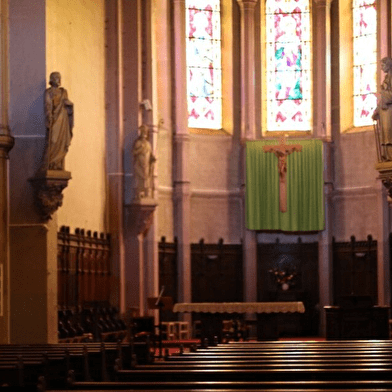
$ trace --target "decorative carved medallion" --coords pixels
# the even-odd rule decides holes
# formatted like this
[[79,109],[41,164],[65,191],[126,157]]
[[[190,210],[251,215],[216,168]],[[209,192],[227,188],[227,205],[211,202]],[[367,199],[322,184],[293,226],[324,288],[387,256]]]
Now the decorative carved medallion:
[[63,197],[62,193],[63,189],[67,187],[68,182],[71,178],[71,173],[66,171],[54,170],[50,170],[46,171],[40,172],[35,177],[30,179],[30,181],[34,187],[35,203],[39,213],[44,221],[50,220],[54,212],[62,205]]

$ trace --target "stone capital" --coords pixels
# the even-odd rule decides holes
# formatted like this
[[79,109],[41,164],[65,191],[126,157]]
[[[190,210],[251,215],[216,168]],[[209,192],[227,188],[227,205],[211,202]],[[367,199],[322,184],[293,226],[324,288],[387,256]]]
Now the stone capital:
[[0,158],[8,159],[8,152],[13,148],[14,144],[14,138],[7,134],[0,134]]
[[238,3],[240,7],[248,8],[252,8],[253,9],[257,3],[258,0],[237,0]]

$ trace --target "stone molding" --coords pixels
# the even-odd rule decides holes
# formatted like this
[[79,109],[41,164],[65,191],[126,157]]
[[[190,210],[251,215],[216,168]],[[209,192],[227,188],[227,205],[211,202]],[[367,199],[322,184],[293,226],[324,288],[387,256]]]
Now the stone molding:
[[0,133],[0,157],[6,159],[8,159],[8,152],[13,148],[14,144],[14,139],[12,136],[6,135],[1,135]]
[[329,7],[331,4],[332,0],[314,0],[314,1],[316,5],[316,7]]
[[375,165],[376,170],[380,173],[378,179],[380,179],[387,190],[389,198],[389,202],[391,202],[392,200],[392,161],[388,161],[384,162],[380,162]]
[[71,177],[71,173],[66,171],[54,170],[48,170],[46,171],[38,172],[37,175],[29,180],[34,188],[34,201],[39,214],[44,221],[49,221],[58,208],[62,206],[63,198],[62,190],[66,188]]

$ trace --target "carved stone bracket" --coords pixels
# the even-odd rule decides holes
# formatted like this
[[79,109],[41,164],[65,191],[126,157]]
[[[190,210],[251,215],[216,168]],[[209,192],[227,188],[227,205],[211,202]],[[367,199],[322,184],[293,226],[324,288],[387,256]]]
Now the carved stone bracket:
[[46,170],[48,171],[39,172],[35,177],[30,179],[31,182],[34,189],[35,203],[39,213],[44,221],[51,219],[54,212],[62,205],[63,197],[62,190],[66,188],[71,177],[71,173],[67,171],[55,170]]
[[138,200],[127,206],[129,221],[127,225],[132,234],[136,236],[141,234],[145,235],[148,231],[152,223],[153,214],[158,204],[156,200],[152,198],[144,198],[139,200]]
[[392,202],[392,161],[387,161],[385,162],[381,162],[377,163],[375,167],[376,169],[379,173],[379,177],[378,177],[386,188],[388,192],[389,200],[389,202]]

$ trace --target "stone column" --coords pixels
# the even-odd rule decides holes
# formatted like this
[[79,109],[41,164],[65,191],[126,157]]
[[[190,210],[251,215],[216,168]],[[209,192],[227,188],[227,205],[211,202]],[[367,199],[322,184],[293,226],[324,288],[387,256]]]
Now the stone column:
[[333,214],[332,208],[333,186],[332,159],[333,155],[331,143],[324,143],[323,153],[324,157],[324,197],[325,219],[325,229],[319,233],[319,308],[320,316],[319,333],[321,336],[325,336],[326,330],[326,323],[324,306],[332,305],[332,236],[333,224],[332,220]]
[[10,343],[10,310],[9,306],[10,296],[10,288],[9,273],[10,269],[9,260],[9,210],[8,173],[8,153],[13,146],[14,142],[13,138],[9,134],[6,125],[0,132],[0,216],[0,299],[0,343],[3,344]]
[[190,141],[188,126],[187,89],[186,66],[186,55],[185,38],[186,34],[185,21],[185,0],[172,0],[173,12],[173,40],[174,44],[173,73],[174,95],[173,103],[174,119],[173,123],[174,129],[173,184],[174,222],[174,234],[178,239],[178,298],[179,302],[191,302],[191,265],[190,242],[190,189],[189,166],[188,162]]
[[[142,72],[143,76],[142,95],[143,100],[147,99],[151,102],[152,110],[143,110],[143,124],[147,124],[149,128],[150,141],[152,146],[153,154],[158,160],[154,166],[153,179],[153,200],[157,199],[157,192],[158,184],[157,180],[158,176],[159,159],[157,156],[157,146],[159,126],[158,110],[157,87],[157,65],[155,27],[156,21],[154,4],[155,0],[147,0],[143,2],[143,30],[142,34],[143,40],[143,67]],[[159,293],[159,271],[158,248],[157,231],[158,227],[157,212],[154,211],[150,228],[145,239],[145,295],[146,300],[150,297],[156,297]],[[158,311],[149,311],[156,316],[156,324],[158,324]],[[148,309],[147,303],[145,302],[146,309]]]
[[[241,164],[242,168],[241,173],[242,177],[241,182],[242,186],[243,210],[243,257],[244,279],[244,301],[249,302],[253,302],[257,301],[257,246],[256,231],[246,230],[245,221],[246,217],[245,202],[245,182],[246,174],[245,155],[246,141],[256,139],[255,92],[255,19],[254,11],[257,0],[237,0],[240,7],[241,15],[241,119],[241,135],[242,145]],[[247,318],[254,318],[254,315],[248,314]]]
[[391,38],[391,16],[390,18],[391,10],[391,5],[390,1],[386,0],[378,0],[376,4],[377,14],[377,56],[378,76],[377,80],[379,81],[377,84],[378,86],[382,84],[384,78],[384,74],[381,70],[381,66],[380,60],[385,57],[391,57]]
[[149,294],[148,287],[149,273],[148,268],[150,263],[146,261],[148,256],[152,256],[145,248],[145,240],[148,232],[153,222],[153,216],[157,205],[154,199],[147,198],[133,203],[125,207],[125,220],[127,248],[132,251],[127,260],[125,271],[125,292],[127,307],[139,308],[141,317],[146,314],[147,306],[147,295]]
[[122,0],[106,0],[106,77],[106,155],[108,179],[108,195],[109,199],[108,206],[108,226],[112,241],[111,265],[112,269],[111,292],[111,301],[113,305],[118,306],[121,314],[125,314],[125,262],[124,239],[124,185],[124,166],[123,162],[124,140],[124,127],[122,107],[123,90],[122,55],[122,30],[123,26],[122,9]]
[[[378,194],[377,198],[379,230],[377,236],[377,254],[378,304],[390,306],[391,300],[390,267],[389,234],[389,225],[390,227],[389,213],[390,207],[388,206],[387,193],[391,194],[388,186],[388,192],[381,180],[377,180],[377,190]],[[391,21],[390,14],[391,6],[389,1],[385,0],[379,0],[377,3],[377,55],[378,59],[377,63],[378,77],[378,81],[377,85],[380,86],[384,79],[384,74],[381,70],[381,59],[387,56],[391,57]],[[387,164],[385,164],[386,174],[390,171]],[[385,177],[384,173],[376,167],[379,170],[381,177]],[[377,166],[381,167],[384,166],[380,164]]]
[[390,306],[391,295],[390,280],[390,263],[389,240],[389,208],[387,200],[387,191],[380,179],[377,182],[377,196],[378,216],[377,218],[379,223],[378,225],[379,229],[377,235],[377,276],[378,298],[378,305],[383,305]]
[[0,291],[0,344],[10,343],[10,311],[9,304],[10,300],[9,263],[9,203],[8,180],[8,153],[13,146],[14,140],[10,135],[8,120],[8,112],[9,94],[8,85],[9,81],[8,74],[8,42],[9,38],[8,31],[8,2],[0,1],[0,101]]
[[[331,46],[330,41],[330,6],[331,0],[314,0],[315,8],[313,12],[313,26],[316,26],[313,35],[313,97],[315,97],[313,111],[313,132],[314,136],[326,140],[331,140],[331,59],[330,50]],[[328,144],[324,144],[324,152],[325,164],[324,177],[326,183],[324,187],[325,207],[325,229],[320,233],[319,242],[319,285],[320,289],[319,293],[320,299],[320,333],[325,334],[325,313],[323,307],[331,304],[332,296],[331,286],[332,282],[332,255],[331,251],[332,235],[332,218],[330,206],[330,202],[333,188],[331,166],[332,161],[331,156],[331,146]]]
[[331,59],[330,50],[331,46],[330,39],[330,6],[331,0],[315,0],[315,10],[313,13],[315,20],[313,24],[316,28],[313,34],[314,39],[313,44],[313,83],[314,87],[313,96],[317,98],[313,100],[314,104],[313,112],[314,114],[313,124],[315,137],[324,138],[331,138]]
[[242,139],[252,140],[256,137],[255,104],[255,20],[254,11],[257,0],[237,0],[241,11],[241,135]]

